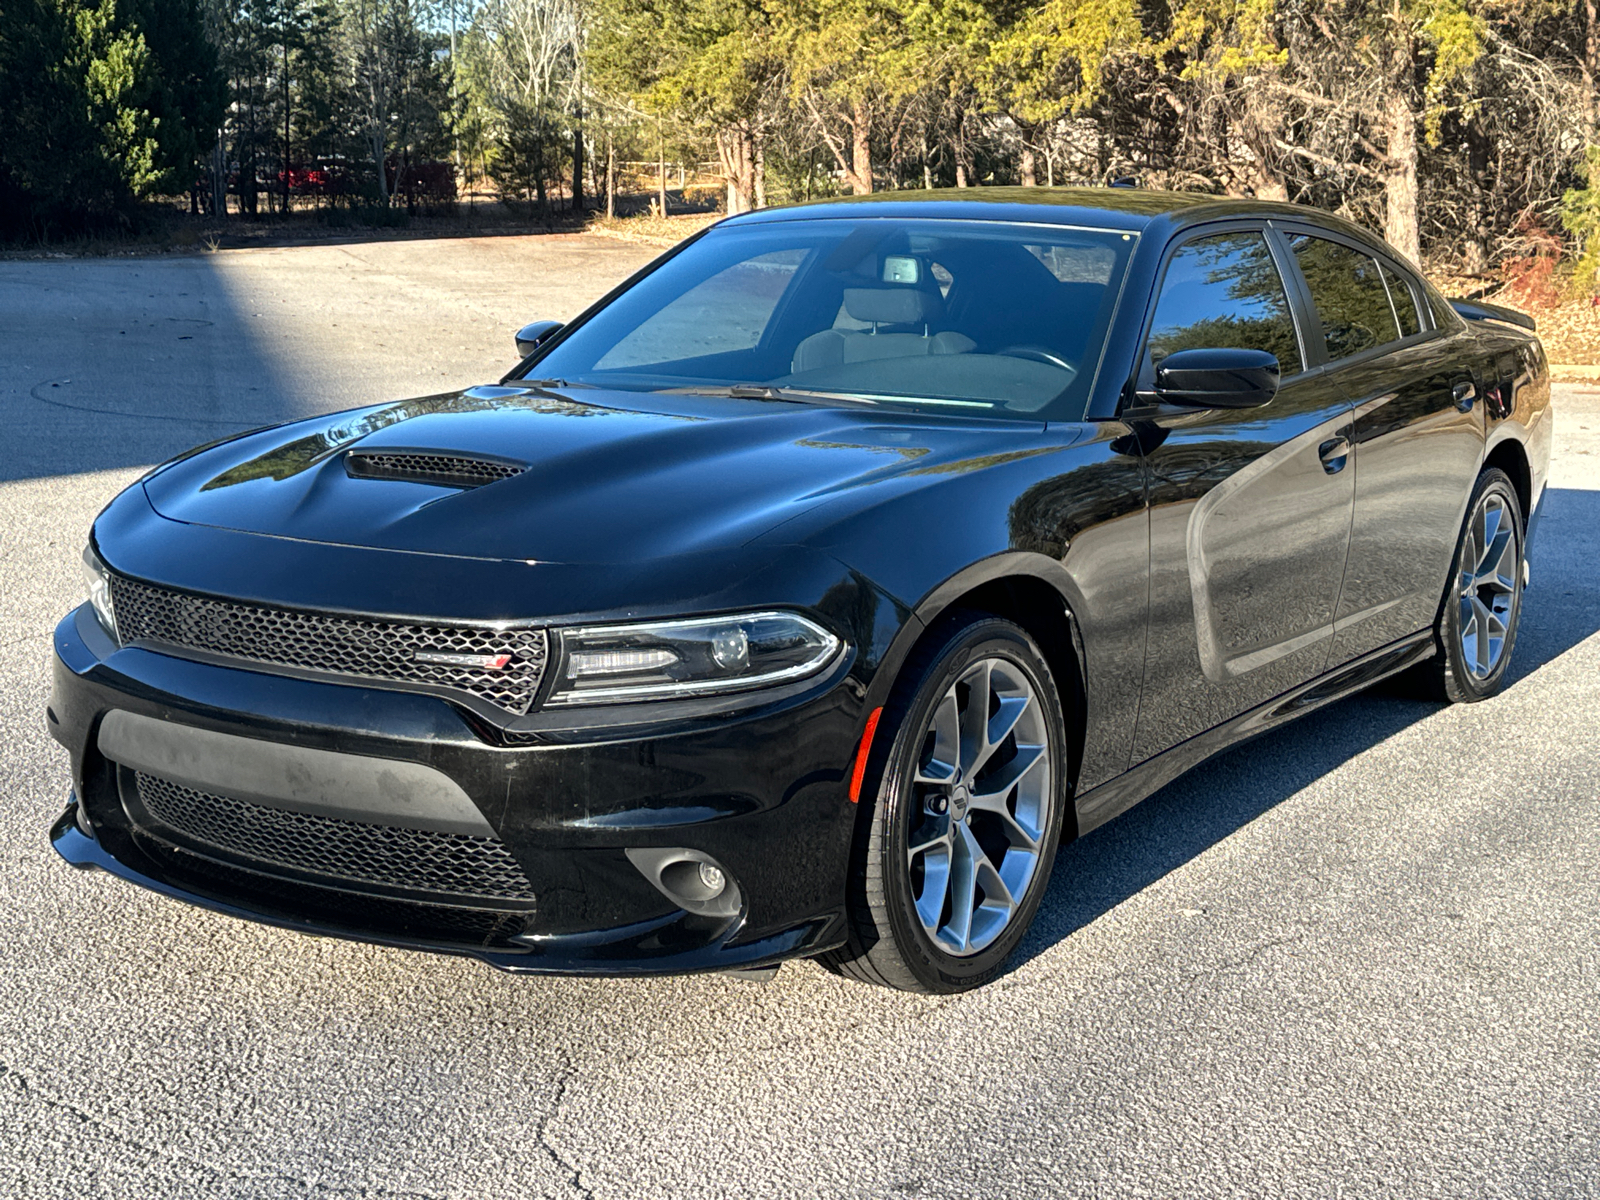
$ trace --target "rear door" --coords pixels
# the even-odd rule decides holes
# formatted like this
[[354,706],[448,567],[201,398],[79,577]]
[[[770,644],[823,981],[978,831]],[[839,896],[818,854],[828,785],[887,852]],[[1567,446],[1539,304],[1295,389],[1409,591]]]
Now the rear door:
[[[1342,439],[1348,437],[1349,401],[1303,336],[1294,317],[1300,294],[1286,285],[1285,251],[1259,223],[1198,230],[1171,250],[1157,292],[1136,388],[1139,405],[1123,415],[1138,432],[1149,468],[1151,582],[1146,667],[1133,758],[1137,763],[1319,675],[1327,663],[1349,536],[1354,490]],[[1278,357],[1283,378],[1276,397],[1261,409],[1184,411],[1150,403],[1155,362],[1180,349],[1235,347],[1267,350]]]
[[1341,664],[1431,625],[1438,612],[1457,535],[1484,449],[1484,420],[1471,367],[1473,340],[1453,313],[1433,314],[1425,290],[1409,270],[1361,243],[1313,226],[1280,227],[1317,314],[1330,373],[1353,405],[1352,434],[1355,500],[1348,564],[1338,606],[1331,665]]

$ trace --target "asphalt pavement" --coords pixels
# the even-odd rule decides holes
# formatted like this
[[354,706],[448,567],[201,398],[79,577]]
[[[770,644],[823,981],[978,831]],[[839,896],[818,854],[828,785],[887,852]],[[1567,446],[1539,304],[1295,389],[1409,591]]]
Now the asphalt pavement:
[[945,1000],[902,996],[791,963],[767,985],[714,976],[636,982],[513,978],[471,962],[304,937],[196,910],[59,862],[45,838],[68,793],[67,758],[44,731],[50,628],[81,596],[79,553],[94,513],[150,464],[189,445],[271,420],[492,380],[512,364],[511,331],[528,319],[571,316],[653,253],[600,238],[554,237],[337,244],[157,258],[0,262],[0,945],[0,1197],[499,1197],[1600,1196],[1600,390],[1558,389],[1557,455],[1510,687],[1491,703],[1445,709],[1384,691],[1345,701],[1211,762],[1064,852],[1016,970],[979,993]]

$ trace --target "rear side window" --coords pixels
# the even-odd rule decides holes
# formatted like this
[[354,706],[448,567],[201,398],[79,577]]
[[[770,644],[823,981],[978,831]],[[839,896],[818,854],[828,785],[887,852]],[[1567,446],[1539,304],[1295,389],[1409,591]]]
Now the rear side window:
[[1412,289],[1405,279],[1386,266],[1380,264],[1384,280],[1387,284],[1399,323],[1401,337],[1411,336],[1421,331],[1421,321]]
[[1399,339],[1400,333],[1377,260],[1338,242],[1306,235],[1293,235],[1291,244],[1312,296],[1322,327],[1329,359],[1336,360]]
[[1216,348],[1258,349],[1276,355],[1283,376],[1295,375],[1303,368],[1294,324],[1282,280],[1262,232],[1239,231],[1195,239],[1181,246],[1171,258],[1162,283],[1148,345],[1153,364],[1180,350]]

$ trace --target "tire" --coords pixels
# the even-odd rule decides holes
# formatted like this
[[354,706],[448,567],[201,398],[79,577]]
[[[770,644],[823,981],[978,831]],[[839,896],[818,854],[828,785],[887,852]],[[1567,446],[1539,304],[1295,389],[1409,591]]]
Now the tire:
[[[1418,680],[1432,698],[1449,703],[1472,703],[1489,698],[1504,686],[1519,626],[1524,575],[1525,523],[1516,489],[1505,472],[1492,468],[1480,474],[1470,500],[1435,629],[1439,654],[1418,668]],[[1485,627],[1491,636],[1480,636]]]
[[[1066,809],[1066,732],[1059,694],[1046,661],[1034,639],[1017,624],[988,615],[965,613],[949,618],[912,654],[880,719],[858,818],[848,898],[848,942],[822,957],[823,966],[853,979],[912,992],[950,994],[977,988],[998,976],[1030,925],[1048,884]],[[990,717],[980,725],[975,715],[981,705]]]

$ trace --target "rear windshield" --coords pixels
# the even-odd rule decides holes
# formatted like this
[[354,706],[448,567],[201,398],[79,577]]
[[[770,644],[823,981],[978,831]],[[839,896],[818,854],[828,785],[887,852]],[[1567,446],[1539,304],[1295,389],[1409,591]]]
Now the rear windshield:
[[528,371],[579,386],[718,394],[765,388],[765,398],[892,405],[975,415],[1058,418],[1082,415],[1136,234],[1113,231],[989,222],[865,218],[857,220],[796,220],[715,229],[646,277],[577,329]]

